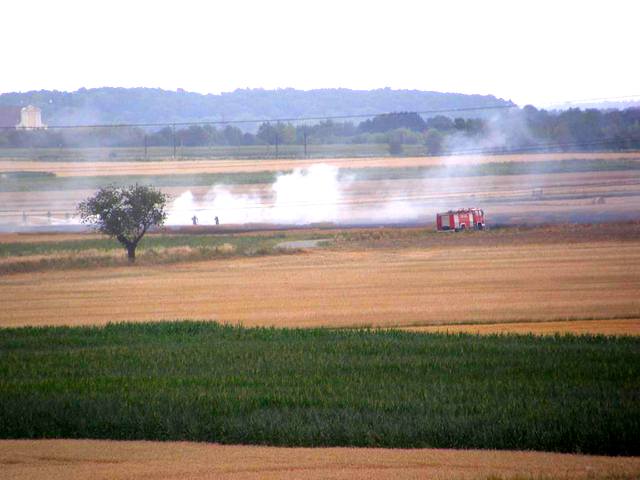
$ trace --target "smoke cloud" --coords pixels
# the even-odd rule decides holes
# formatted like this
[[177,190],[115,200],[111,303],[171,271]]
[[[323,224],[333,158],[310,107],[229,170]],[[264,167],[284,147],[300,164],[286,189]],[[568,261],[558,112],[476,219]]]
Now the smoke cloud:
[[293,225],[305,225],[317,223],[355,224],[378,223],[389,223],[416,220],[421,210],[402,198],[385,199],[385,195],[380,192],[371,192],[369,198],[359,201],[356,193],[352,189],[355,178],[348,176],[340,175],[340,170],[336,167],[324,164],[317,164],[305,169],[296,169],[290,173],[279,175],[275,182],[259,193],[244,194],[234,192],[227,187],[217,186],[210,189],[201,199],[197,199],[191,191],[186,191],[174,200],[170,208],[167,221],[167,225],[186,225],[192,223],[192,217],[197,216],[199,225],[214,225],[216,216],[226,224],[267,223]]

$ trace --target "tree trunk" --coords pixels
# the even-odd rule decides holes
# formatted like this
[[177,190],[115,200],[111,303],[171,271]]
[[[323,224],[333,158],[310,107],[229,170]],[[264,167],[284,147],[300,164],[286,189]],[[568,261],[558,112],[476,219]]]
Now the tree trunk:
[[131,264],[135,262],[135,256],[136,246],[138,245],[134,244],[131,243],[126,246],[129,264],[130,262]]
[[127,238],[123,235],[118,235],[116,238],[125,248],[127,251],[128,260],[131,265],[135,262],[135,253],[137,245],[140,238],[135,239],[132,241]]

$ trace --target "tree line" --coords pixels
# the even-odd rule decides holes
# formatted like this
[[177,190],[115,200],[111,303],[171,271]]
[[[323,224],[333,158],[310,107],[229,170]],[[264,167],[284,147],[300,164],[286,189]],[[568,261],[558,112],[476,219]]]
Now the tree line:
[[186,147],[272,145],[332,144],[387,144],[391,154],[402,154],[403,145],[422,145],[426,154],[437,154],[461,152],[474,149],[499,150],[525,149],[536,145],[555,150],[619,150],[640,148],[640,109],[634,108],[623,110],[571,109],[559,112],[551,112],[528,106],[498,113],[490,118],[466,118],[441,115],[424,118],[417,113],[403,112],[378,115],[360,122],[326,120],[314,123],[264,122],[252,131],[246,131],[235,125],[197,124],[175,128],[170,126],[154,130],[137,127],[112,127],[38,130],[0,130],[0,148],[126,147],[161,147],[182,146]]

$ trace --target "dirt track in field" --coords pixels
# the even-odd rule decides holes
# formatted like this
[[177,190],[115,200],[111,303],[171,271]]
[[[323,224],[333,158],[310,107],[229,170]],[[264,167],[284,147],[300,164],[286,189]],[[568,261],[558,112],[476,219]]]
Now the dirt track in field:
[[530,452],[428,449],[403,450],[340,448],[283,448],[248,446],[228,446],[179,442],[126,442],[79,440],[0,440],[0,465],[5,479],[19,480],[36,479],[93,479],[126,480],[142,478],[203,480],[208,479],[368,479],[372,478],[393,480],[415,478],[446,479],[485,479],[489,477],[514,478],[596,479],[618,474],[617,478],[636,478],[640,473],[640,457],[610,457]]
[[0,160],[0,173],[17,171],[30,172],[52,172],[59,176],[145,175],[170,175],[174,174],[278,171],[308,167],[314,164],[321,163],[343,168],[396,167],[405,167],[428,166],[445,164],[450,165],[464,165],[478,163],[501,162],[546,161],[569,159],[640,159],[640,152],[623,152],[619,153],[560,153],[501,155],[467,155],[427,157],[390,157],[280,160],[265,159],[259,160],[198,160],[131,162],[55,162]]
[[[302,254],[221,260],[151,267],[143,266],[7,275],[0,279],[0,293],[4,305],[0,312],[0,326],[104,324],[115,321],[145,321],[183,319],[204,319],[255,326],[304,327],[410,327],[455,323],[488,323],[545,321],[563,319],[619,319],[640,318],[640,243],[632,241],[519,245],[460,245],[455,248],[436,246],[429,248],[317,251]],[[551,324],[531,325],[549,332]],[[630,321],[630,333],[637,332],[637,322]]]

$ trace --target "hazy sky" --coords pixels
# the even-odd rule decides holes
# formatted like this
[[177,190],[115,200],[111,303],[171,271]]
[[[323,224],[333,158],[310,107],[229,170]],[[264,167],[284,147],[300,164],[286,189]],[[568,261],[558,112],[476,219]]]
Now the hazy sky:
[[637,95],[640,99],[640,64],[639,51],[640,1],[538,1],[346,1],[204,1],[70,0],[43,1],[5,1],[2,6],[0,92],[46,89],[70,90],[105,86],[178,88],[205,93],[217,93],[247,87],[312,89],[338,87],[368,89],[385,87],[469,93],[491,94],[523,104]]

